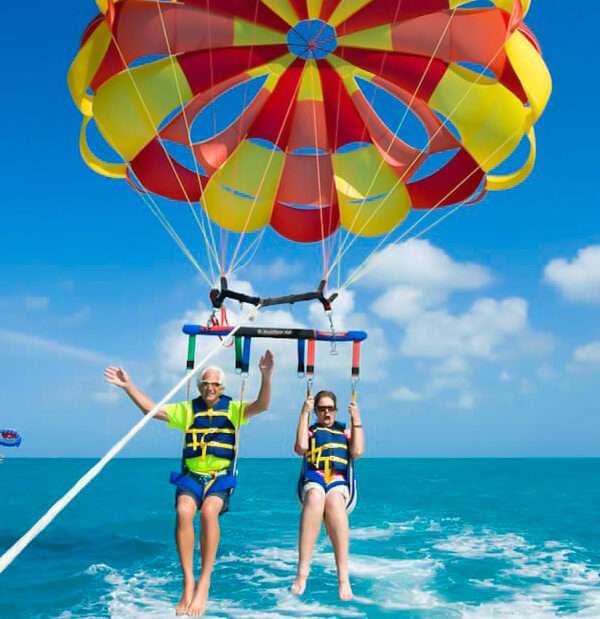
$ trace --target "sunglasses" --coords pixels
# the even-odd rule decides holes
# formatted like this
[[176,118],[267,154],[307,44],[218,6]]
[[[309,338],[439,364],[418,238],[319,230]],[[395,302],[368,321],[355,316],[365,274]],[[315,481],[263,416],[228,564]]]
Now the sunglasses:
[[329,406],[325,405],[321,406],[319,405],[315,407],[317,411],[323,413],[328,412],[332,412],[336,411],[336,407],[334,406]]

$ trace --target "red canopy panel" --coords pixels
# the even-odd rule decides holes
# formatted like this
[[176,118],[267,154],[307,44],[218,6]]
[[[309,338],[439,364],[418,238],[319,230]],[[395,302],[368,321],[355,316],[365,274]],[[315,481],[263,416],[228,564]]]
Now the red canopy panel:
[[325,113],[329,130],[331,147],[334,152],[348,144],[365,141],[368,135],[367,129],[343,83],[335,70],[325,61],[319,61],[318,64],[323,92]]
[[197,94],[227,79],[256,67],[267,63],[287,53],[287,46],[273,46],[245,47],[209,50],[203,50],[181,54],[177,59],[193,93]]
[[188,127],[191,128],[197,117],[206,106],[212,104],[215,98],[235,86],[248,81],[249,77],[245,73],[224,81],[219,84],[200,93],[185,106],[184,111],[173,118],[170,122],[161,132],[161,137],[177,143],[192,146],[196,159],[205,170],[208,176],[212,175],[227,159],[246,135],[249,128],[268,99],[269,93],[263,87],[234,122],[223,131],[202,142],[191,143],[191,137],[188,133]]
[[408,92],[413,93],[422,100],[428,101],[447,69],[447,63],[439,60],[410,55],[346,47],[339,47],[335,53],[346,61],[382,77]]
[[443,167],[431,175],[420,180],[407,184],[407,189],[411,199],[411,207],[418,209],[429,209],[464,202],[476,192],[485,175],[473,158],[462,147],[457,154]]
[[189,5],[197,7],[211,12],[234,17],[238,16],[247,20],[278,31],[284,33],[288,31],[289,26],[286,22],[273,12],[260,0],[178,0],[184,2]]
[[336,28],[339,37],[341,36],[365,29],[409,19],[422,15],[443,10],[449,7],[448,0],[374,0],[368,4]]
[[297,16],[298,16],[298,20],[304,20],[308,19],[307,0],[285,0],[291,4],[295,11]]
[[287,147],[291,130],[294,107],[304,64],[299,58],[282,75],[259,115],[248,131],[248,137],[266,140],[276,145],[284,151]]
[[208,179],[198,175],[180,164],[168,154],[158,138],[154,138],[131,162],[131,168],[140,184],[148,191],[171,199],[186,202],[196,202],[200,199],[204,186]]
[[270,224],[280,235],[290,240],[303,243],[318,241],[331,235],[339,228],[339,210],[337,203],[329,207],[313,210],[306,210],[286,205],[276,202],[274,207]]
[[287,154],[278,190],[277,201],[285,204],[321,207],[326,207],[333,204],[336,194],[331,155],[303,155]]

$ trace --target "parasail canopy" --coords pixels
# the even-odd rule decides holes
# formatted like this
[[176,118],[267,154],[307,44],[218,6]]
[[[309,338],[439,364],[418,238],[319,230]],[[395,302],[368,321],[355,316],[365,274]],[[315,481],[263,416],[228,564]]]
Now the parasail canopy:
[[[101,13],[89,24],[68,75],[69,90],[83,117],[80,145],[85,162],[99,174],[128,179],[137,191],[193,205],[222,230],[242,235],[271,227],[286,239],[299,242],[322,242],[342,228],[348,235],[378,237],[397,229],[410,212],[478,201],[486,191],[509,189],[523,180],[532,169],[536,155],[534,126],[550,98],[551,80],[535,36],[523,22],[531,0],[243,0],[178,0],[97,0]],[[87,135],[90,122],[121,160],[107,161],[95,155]],[[523,142],[529,146],[517,170],[497,172]],[[214,111],[230,106],[234,99],[234,113],[216,115]],[[323,243],[324,263],[335,251]],[[209,253],[224,260],[224,253],[215,247]],[[413,123],[413,135],[405,129]]]

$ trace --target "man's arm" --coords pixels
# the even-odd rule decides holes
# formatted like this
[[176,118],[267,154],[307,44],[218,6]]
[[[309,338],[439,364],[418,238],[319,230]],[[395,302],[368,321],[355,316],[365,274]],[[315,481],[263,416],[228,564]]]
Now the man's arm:
[[363,455],[365,446],[365,438],[359,408],[356,402],[352,401],[349,405],[348,410],[351,421],[351,433],[349,442],[350,454],[353,460],[360,458]]
[[261,358],[259,362],[259,367],[261,374],[261,383],[258,395],[255,401],[247,405],[244,415],[246,420],[268,409],[271,398],[271,378],[274,365],[274,357],[270,350],[267,350]]
[[[111,366],[105,369],[104,373],[105,381],[124,390],[135,405],[141,410],[144,415],[151,411],[155,406],[155,402],[145,394],[133,383],[125,370],[121,368]],[[169,421],[165,410],[162,409],[153,417],[160,420]]]

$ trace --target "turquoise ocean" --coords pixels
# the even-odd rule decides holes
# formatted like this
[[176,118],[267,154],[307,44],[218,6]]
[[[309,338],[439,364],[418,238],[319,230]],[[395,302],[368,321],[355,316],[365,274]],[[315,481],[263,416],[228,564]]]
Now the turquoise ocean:
[[[300,600],[289,593],[296,563],[296,539],[299,509],[294,493],[299,463],[290,459],[244,459],[240,461],[240,483],[227,514],[221,518],[222,541],[212,585],[212,596],[206,618],[268,619],[369,617],[374,618],[600,617],[600,459],[367,459],[358,463],[359,503],[351,518],[351,571],[355,600],[344,604],[338,600],[332,550],[323,535],[318,544],[306,594]],[[173,488],[166,480],[178,462],[162,459],[116,459],[0,576],[0,618],[79,618],[155,619],[173,616],[181,582],[174,542]],[[95,461],[82,459],[12,459],[0,464],[0,548],[4,550],[21,536]]]

